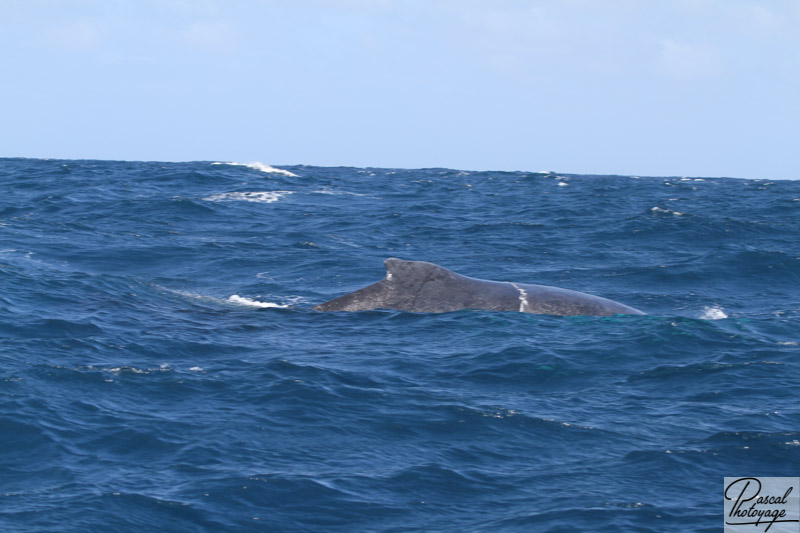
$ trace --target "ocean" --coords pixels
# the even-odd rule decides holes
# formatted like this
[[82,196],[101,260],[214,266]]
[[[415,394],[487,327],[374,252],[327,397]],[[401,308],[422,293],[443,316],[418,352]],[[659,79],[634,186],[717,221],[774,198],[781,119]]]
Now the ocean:
[[[578,175],[552,173],[294,166],[216,162],[164,163],[0,158],[0,530],[12,532],[264,531],[311,532],[577,532],[722,532],[724,476],[799,476],[800,461],[800,180]],[[645,311],[646,316],[558,316],[467,310],[438,314],[384,310],[324,313],[313,306],[380,280],[389,257],[432,262],[470,277],[558,286],[609,298]]]

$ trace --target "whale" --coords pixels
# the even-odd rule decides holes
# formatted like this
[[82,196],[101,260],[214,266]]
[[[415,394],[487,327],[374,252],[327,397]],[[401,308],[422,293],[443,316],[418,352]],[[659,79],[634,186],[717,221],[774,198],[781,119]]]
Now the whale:
[[514,311],[526,313],[566,316],[578,316],[645,315],[640,310],[612,300],[576,291],[551,286],[479,279],[462,275],[430,262],[390,258],[385,260],[386,276],[380,281],[313,307],[317,311],[364,311],[376,309],[387,309],[423,313],[441,313],[467,309],[498,311]]

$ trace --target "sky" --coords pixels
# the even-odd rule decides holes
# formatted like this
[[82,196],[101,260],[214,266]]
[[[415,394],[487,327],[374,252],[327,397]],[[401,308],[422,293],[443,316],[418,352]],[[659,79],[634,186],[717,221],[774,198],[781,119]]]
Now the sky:
[[0,157],[179,161],[202,160],[338,166],[542,171],[650,176],[719,176],[772,179],[800,179],[800,0],[0,0]]

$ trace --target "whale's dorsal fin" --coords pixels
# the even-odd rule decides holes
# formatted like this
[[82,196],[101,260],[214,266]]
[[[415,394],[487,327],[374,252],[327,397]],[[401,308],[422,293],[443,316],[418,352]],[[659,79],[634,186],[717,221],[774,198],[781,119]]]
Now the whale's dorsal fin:
[[438,270],[445,270],[435,264],[421,261],[407,261],[395,258],[388,258],[384,263],[387,271],[386,276],[383,280],[356,291],[317,306],[313,309],[321,311],[357,311],[388,308],[406,310],[411,310],[418,294],[427,280]]
[[442,268],[434,264],[422,261],[408,261],[395,258],[390,258],[383,261],[387,271],[386,280],[395,283],[413,284],[424,283],[424,281],[434,270]]

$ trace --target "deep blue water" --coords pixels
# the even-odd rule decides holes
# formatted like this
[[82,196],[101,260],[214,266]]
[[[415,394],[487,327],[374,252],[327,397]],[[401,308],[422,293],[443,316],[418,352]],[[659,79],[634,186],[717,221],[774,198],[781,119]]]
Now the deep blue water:
[[[255,165],[0,159],[0,531],[242,531],[470,531],[569,532],[722,531],[723,476],[799,476],[800,468],[800,181],[560,175],[547,173],[294,167]],[[480,311],[428,314],[391,311],[320,313],[310,307],[383,278],[387,257],[430,261],[472,277],[552,285],[604,296],[644,310],[648,316],[568,317]]]

